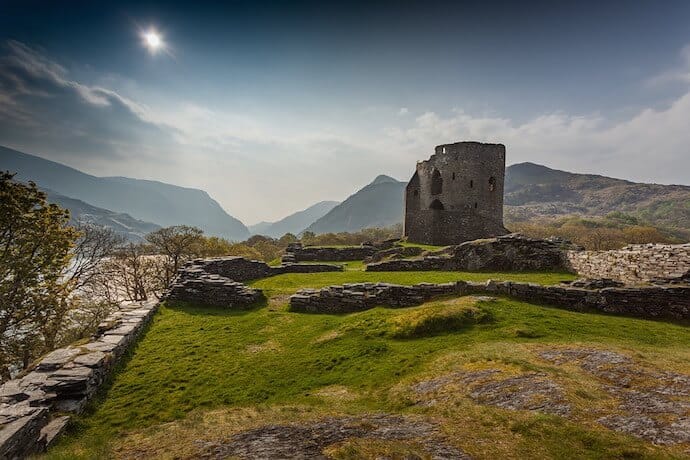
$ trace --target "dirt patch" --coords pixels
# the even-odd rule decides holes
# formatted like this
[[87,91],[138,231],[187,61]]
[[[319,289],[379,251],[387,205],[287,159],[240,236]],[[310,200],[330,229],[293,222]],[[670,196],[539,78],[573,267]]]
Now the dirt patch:
[[329,417],[309,424],[268,425],[236,434],[228,442],[216,443],[201,441],[197,442],[201,450],[198,458],[211,459],[221,459],[232,457],[243,459],[329,459],[324,451],[330,447],[353,439],[365,439],[408,442],[423,452],[424,456],[434,459],[470,459],[464,452],[449,444],[441,435],[437,424],[423,419],[384,414],[376,414],[358,417]]
[[325,333],[314,340],[314,343],[322,343],[330,341],[335,339],[341,336],[343,334],[340,332],[335,330]]
[[248,345],[245,349],[246,352],[254,354],[254,353],[269,352],[269,351],[273,352],[280,351],[281,347],[279,343],[271,340],[265,342],[257,344],[252,344]]
[[487,369],[476,371],[459,371],[426,381],[419,382],[412,386],[412,390],[421,396],[420,405],[435,405],[441,400],[446,400],[452,397],[454,393],[450,387],[460,386],[458,392],[465,388],[469,390],[467,395],[477,403],[513,410],[528,410],[564,416],[570,415],[570,407],[562,389],[558,384],[549,379],[547,375],[542,373],[526,373],[515,376],[500,378],[494,378],[502,372],[497,369]]
[[538,354],[542,359],[559,365],[574,364],[604,382],[603,389],[618,401],[617,413],[599,418],[598,422],[613,430],[630,434],[660,445],[670,445],[682,443],[690,443],[690,376],[667,371],[661,371],[644,368],[626,356],[612,351],[582,348],[574,349],[555,349],[542,351]]
[[351,401],[357,399],[358,395],[345,386],[339,385],[331,385],[333,386],[324,387],[312,393],[316,396],[332,400],[338,400]]

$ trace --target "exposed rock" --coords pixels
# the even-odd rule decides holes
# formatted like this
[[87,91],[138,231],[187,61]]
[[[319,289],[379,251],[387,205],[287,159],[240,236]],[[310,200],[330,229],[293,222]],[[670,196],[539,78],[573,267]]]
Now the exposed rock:
[[498,237],[469,241],[456,246],[451,246],[440,253],[416,259],[406,259],[394,260],[370,264],[366,266],[366,271],[425,271],[434,270],[457,271],[528,271],[551,270],[565,270],[569,267],[565,256],[566,250],[580,249],[570,243],[559,239],[539,239],[529,238],[516,233]]
[[377,414],[358,417],[329,417],[312,423],[284,425],[270,425],[243,432],[233,436],[228,442],[218,443],[199,441],[202,452],[198,457],[208,459],[224,459],[229,457],[244,459],[327,459],[324,450],[328,447],[347,440],[360,439],[403,441],[419,445],[431,459],[470,459],[468,455],[450,444],[442,437],[438,426],[434,423],[421,419],[385,414]]
[[453,384],[463,388],[469,388],[469,397],[480,404],[489,405],[512,410],[531,410],[563,416],[569,415],[570,407],[561,387],[542,373],[528,373],[506,378],[495,378],[502,372],[497,369],[487,369],[476,371],[457,371],[429,380],[416,383],[411,388],[420,398],[419,405],[436,405],[439,401],[448,400],[455,392],[446,388]]
[[690,376],[668,372],[660,372],[639,367],[628,357],[612,351],[581,348],[544,350],[538,354],[544,359],[557,364],[573,363],[605,382],[604,390],[619,401],[617,410],[621,413],[601,417],[598,422],[611,429],[634,435],[660,445],[668,445],[690,442]]

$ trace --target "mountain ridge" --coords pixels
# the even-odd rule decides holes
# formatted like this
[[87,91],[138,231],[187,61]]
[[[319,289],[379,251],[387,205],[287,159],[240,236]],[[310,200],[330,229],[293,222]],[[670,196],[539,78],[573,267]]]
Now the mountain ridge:
[[99,208],[128,214],[135,219],[152,222],[162,226],[179,225],[191,225],[199,227],[207,234],[220,236],[233,240],[245,240],[249,235],[249,230],[237,219],[225,212],[218,202],[209,196],[205,191],[188,187],[182,187],[158,181],[128,178],[120,176],[100,177],[91,175],[65,165],[33,155],[0,146],[0,168],[17,173],[17,180],[34,180],[41,188],[46,188],[65,196],[80,200]]

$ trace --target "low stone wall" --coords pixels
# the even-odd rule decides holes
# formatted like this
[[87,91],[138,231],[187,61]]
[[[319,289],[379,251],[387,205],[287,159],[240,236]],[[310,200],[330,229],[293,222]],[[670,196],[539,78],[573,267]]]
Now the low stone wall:
[[70,413],[80,413],[114,369],[115,365],[142,332],[157,310],[157,302],[150,301],[124,304],[101,324],[90,342],[82,345],[73,345],[55,350],[46,356],[32,369],[20,377],[0,385],[0,458],[5,459],[23,458],[45,450],[67,425]]
[[332,264],[302,264],[286,263],[279,266],[270,266],[264,262],[246,259],[242,257],[229,256],[216,258],[196,259],[185,263],[178,273],[178,277],[192,278],[207,274],[219,275],[233,281],[242,282],[288,273],[313,273],[343,271],[343,266]]
[[391,307],[404,307],[418,305],[435,297],[443,295],[464,293],[465,286],[457,283],[436,284],[430,283],[423,283],[411,286],[398,285],[386,283],[359,283],[331,286],[320,289],[302,289],[290,297],[290,310],[298,312],[325,313],[347,313],[369,309],[379,305],[385,305]]
[[[382,283],[366,283],[327,287],[319,290],[303,289],[290,297],[290,311],[324,313],[346,313],[365,310],[380,305],[395,307],[418,305],[434,297],[444,295],[492,294],[509,296],[521,300],[549,305],[576,311],[588,310],[592,309],[604,312],[653,319],[690,320],[690,285],[680,285],[633,287],[610,287],[590,289],[565,285],[545,286],[529,283],[497,282],[477,283],[458,281],[454,283],[436,284],[420,284],[412,286],[405,286]],[[598,282],[584,284],[595,287]]]
[[670,281],[674,279],[690,281],[690,244],[674,245],[647,244],[643,245],[630,245],[620,250],[600,251],[568,251],[566,256],[572,270],[583,276],[594,278],[606,277],[633,284],[637,283],[663,280]]
[[362,260],[371,256],[382,248],[367,244],[365,245],[349,247],[328,247],[302,246],[301,243],[292,243],[287,248],[282,260],[285,263],[308,261],[343,261]]
[[401,259],[369,264],[365,267],[367,271],[426,271],[433,270],[456,271],[519,271],[566,270],[570,267],[565,256],[566,250],[576,251],[577,247],[566,241],[558,239],[538,239],[530,238],[517,234],[511,234],[494,238],[470,241],[444,249],[442,254],[432,255],[416,259]]
[[261,290],[250,288],[244,284],[219,275],[209,274],[194,274],[196,276],[178,277],[161,300],[191,302],[200,304],[233,308],[245,308],[255,303],[264,297]]

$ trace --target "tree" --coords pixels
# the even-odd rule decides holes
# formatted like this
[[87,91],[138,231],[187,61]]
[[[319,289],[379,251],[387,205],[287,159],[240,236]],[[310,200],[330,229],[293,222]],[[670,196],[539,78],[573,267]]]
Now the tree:
[[198,228],[184,225],[162,228],[147,235],[146,239],[153,247],[156,252],[167,257],[169,262],[162,273],[163,277],[162,281],[166,286],[170,284],[172,278],[179,268],[182,262],[194,254],[194,249],[199,247],[203,237],[203,231]]
[[35,346],[43,340],[40,336],[41,327],[54,320],[57,312],[63,308],[72,286],[64,282],[63,276],[70,263],[70,250],[79,234],[76,229],[68,226],[69,213],[55,205],[46,203],[46,195],[33,183],[24,184],[13,180],[14,175],[3,171],[0,176],[0,378],[8,378],[17,364],[26,367],[36,353]]

